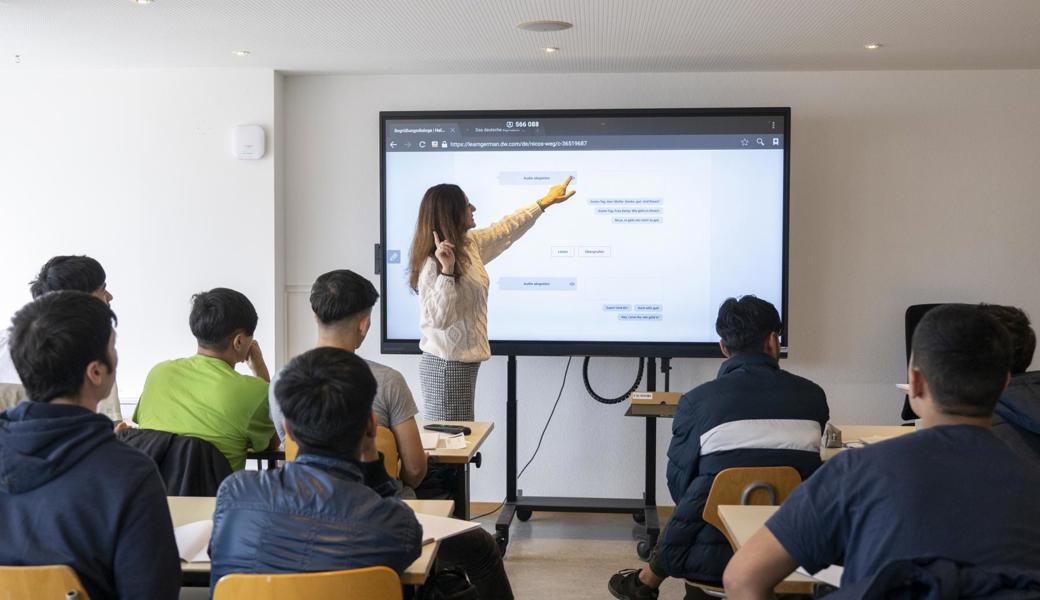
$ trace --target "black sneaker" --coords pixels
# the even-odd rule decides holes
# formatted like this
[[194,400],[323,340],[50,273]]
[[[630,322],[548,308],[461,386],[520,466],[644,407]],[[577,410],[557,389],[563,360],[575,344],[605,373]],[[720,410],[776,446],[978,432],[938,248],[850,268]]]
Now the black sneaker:
[[613,596],[621,600],[631,600],[654,599],[658,598],[659,591],[642,584],[639,578],[640,569],[623,569],[611,577],[608,584],[608,589]]

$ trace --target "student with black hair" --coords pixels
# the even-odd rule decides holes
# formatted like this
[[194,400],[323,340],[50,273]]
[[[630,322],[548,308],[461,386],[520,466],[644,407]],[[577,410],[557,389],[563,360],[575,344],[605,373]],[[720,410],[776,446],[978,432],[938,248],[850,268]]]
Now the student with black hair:
[[[234,470],[244,469],[247,450],[262,450],[277,447],[278,439],[269,415],[267,396],[270,377],[259,346],[253,336],[258,320],[254,307],[245,295],[225,287],[195,294],[189,320],[190,328],[197,341],[197,354],[191,357],[166,361],[155,366],[148,375],[133,420],[142,428],[201,438],[213,444],[228,460]],[[235,365],[244,361],[255,376],[241,375],[235,369]]]
[[[310,298],[311,306],[318,324],[318,348],[335,348],[353,353],[362,343],[370,327],[372,308],[379,296],[371,282],[350,270],[336,270],[320,275],[312,286]],[[401,480],[412,489],[421,482],[427,470],[427,458],[422,446],[415,417],[418,411],[409,388],[402,375],[392,368],[366,360],[376,383],[376,390],[371,409],[377,424],[390,428],[394,435],[402,461]],[[508,600],[513,597],[510,583],[503,565],[500,552],[493,538],[484,529],[476,529],[443,541],[438,552],[438,563],[441,567],[462,569],[482,597]],[[372,437],[364,437],[358,459],[365,483],[383,496],[396,496],[409,490],[402,490],[401,481],[392,480],[386,472]],[[272,418],[283,440],[286,432],[282,424],[285,417],[278,401],[278,394],[282,393],[279,373],[272,382],[269,400]]]
[[[659,585],[668,577],[679,577],[720,586],[723,572],[733,552],[722,532],[704,521],[701,516],[715,475],[726,468],[785,466],[795,467],[805,480],[821,465],[820,446],[823,429],[830,416],[824,391],[817,384],[779,368],[781,319],[773,304],[748,294],[739,299],[729,298],[720,307],[716,324],[722,354],[726,357],[716,379],[693,389],[681,398],[673,424],[673,437],[668,451],[667,480],[676,508],[645,568],[623,570],[611,577],[607,588],[617,599],[657,598]],[[701,591],[691,587],[686,598],[694,597]]]
[[[1008,382],[1011,344],[1006,330],[982,307],[965,305],[944,305],[927,312],[913,333],[908,378],[910,404],[920,419],[918,431],[857,449],[841,452],[793,492],[779,509],[731,560],[724,576],[728,599],[771,598],[774,586],[800,565],[812,573],[832,564],[843,564],[842,589],[853,589],[877,575],[891,561],[938,557],[985,568],[1039,571],[1040,567],[1040,513],[1036,506],[1036,494],[1040,487],[1040,471],[996,437],[990,428],[993,409]],[[945,589],[944,593],[957,597],[957,589]],[[919,593],[929,581],[920,579]]]
[[[371,314],[379,295],[372,283],[353,271],[342,269],[328,272],[318,277],[311,288],[310,303],[318,329],[317,347],[334,347],[354,352],[361,346],[371,326]],[[377,382],[377,390],[373,405],[378,425],[392,430],[402,462],[400,478],[404,485],[414,489],[423,481],[427,471],[427,457],[423,449],[415,417],[419,412],[409,387],[400,372],[376,362],[365,360]],[[270,387],[269,402],[272,420],[280,438],[284,440],[285,434],[281,424],[282,414],[275,396],[277,374]],[[370,458],[375,451],[373,447],[365,449]]]
[[1010,369],[1011,379],[995,408],[993,416],[993,432],[1006,443],[1024,456],[1040,463],[1040,371],[1028,372],[1036,346],[1036,335],[1025,312],[1019,308],[1008,306],[982,305],[986,311],[1005,327],[1010,336],[1012,357]]
[[218,491],[210,549],[212,563],[211,580],[213,586],[227,573],[274,573],[328,571],[385,565],[400,573],[421,554],[422,530],[411,509],[395,498],[385,498],[366,485],[360,459],[362,445],[372,442],[376,433],[376,418],[371,408],[377,384],[364,360],[346,350],[323,346],[296,357],[284,368],[275,387],[287,432],[299,444],[298,458],[274,470],[236,472],[225,480]]
[[180,590],[180,566],[164,486],[150,458],[116,440],[110,419],[96,413],[98,403],[109,395],[116,376],[115,316],[105,302],[84,292],[61,291],[43,295],[21,309],[14,317],[9,332],[11,358],[30,399],[0,414],[0,551],[0,565],[40,565],[65,564],[74,569],[91,599],[144,598],[159,600],[176,600]]
[[[99,261],[87,256],[55,256],[45,263],[34,281],[30,282],[30,292],[34,299],[51,292],[60,291],[79,291],[95,296],[107,304],[111,303],[113,297],[107,288],[107,276]],[[27,397],[10,356],[7,336],[0,331],[0,409],[12,406]],[[122,420],[122,416],[117,387],[114,383],[110,395],[99,403],[98,410],[117,422]]]

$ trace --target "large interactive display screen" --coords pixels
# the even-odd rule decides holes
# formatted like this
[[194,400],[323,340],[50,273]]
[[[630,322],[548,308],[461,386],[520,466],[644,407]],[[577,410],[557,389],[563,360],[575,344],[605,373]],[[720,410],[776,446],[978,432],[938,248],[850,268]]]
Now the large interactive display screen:
[[419,301],[408,285],[408,257],[419,205],[426,189],[438,183],[458,183],[476,207],[475,222],[479,229],[542,197],[551,186],[573,176],[574,198],[550,208],[520,240],[486,266],[489,274],[488,329],[493,353],[522,355],[719,356],[715,323],[718,307],[727,297],[754,294],[775,303],[783,319],[782,344],[787,347],[787,257],[790,108],[448,112],[385,112],[380,114],[381,158],[381,195],[382,351],[388,353],[418,353]]

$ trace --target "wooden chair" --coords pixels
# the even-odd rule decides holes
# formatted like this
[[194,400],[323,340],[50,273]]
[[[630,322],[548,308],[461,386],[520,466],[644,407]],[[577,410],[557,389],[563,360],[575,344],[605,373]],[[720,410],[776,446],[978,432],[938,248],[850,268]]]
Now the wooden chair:
[[385,566],[327,572],[278,574],[233,574],[222,577],[214,588],[213,600],[402,600],[402,589],[400,579],[394,571]]
[[377,429],[376,441],[375,442],[377,450],[383,454],[384,465],[388,474],[395,479],[399,477],[400,469],[400,459],[395,436],[391,430],[380,425]]
[[[0,598],[26,600],[64,600],[69,597],[78,600],[88,600],[89,597],[74,570],[67,565],[48,565],[44,566],[0,566]],[[76,596],[69,596],[69,592],[75,592]]]
[[[396,439],[391,430],[385,427],[379,426],[377,430],[376,443],[377,450],[383,453],[384,461],[384,465],[389,475],[394,478],[399,477],[400,467],[400,459],[398,450],[396,444]],[[298,453],[298,444],[287,434],[284,441],[285,460],[290,461],[295,460]]]
[[284,441],[284,445],[285,461],[291,461],[295,460],[299,450],[297,443],[292,439],[290,435],[286,434]]
[[[801,482],[800,472],[791,467],[749,467],[726,469],[718,473],[714,479],[702,515],[704,521],[720,530],[726,536],[735,551],[737,547],[734,540],[730,539],[718,513],[718,505],[780,505]],[[812,594],[812,584],[799,582],[783,582],[775,588],[775,593],[788,594]],[[711,596],[724,597],[724,589],[709,584],[687,580],[687,584],[700,588]]]

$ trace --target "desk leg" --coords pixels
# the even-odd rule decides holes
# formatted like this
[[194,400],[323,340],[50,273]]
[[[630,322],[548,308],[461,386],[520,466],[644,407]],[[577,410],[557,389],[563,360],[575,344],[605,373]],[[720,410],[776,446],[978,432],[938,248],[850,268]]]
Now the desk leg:
[[469,463],[456,465],[456,470],[453,496],[455,500],[455,504],[453,516],[460,519],[466,520],[470,520],[470,498]]

